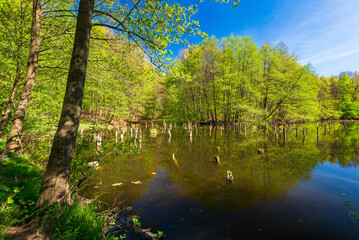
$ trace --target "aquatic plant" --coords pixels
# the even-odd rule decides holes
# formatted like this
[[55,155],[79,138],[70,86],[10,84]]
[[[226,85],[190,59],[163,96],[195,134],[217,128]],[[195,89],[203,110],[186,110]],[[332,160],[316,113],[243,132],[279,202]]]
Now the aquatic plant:
[[350,208],[352,210],[348,212],[349,215],[355,223],[359,224],[359,213],[349,201],[343,201],[344,205],[345,206]]

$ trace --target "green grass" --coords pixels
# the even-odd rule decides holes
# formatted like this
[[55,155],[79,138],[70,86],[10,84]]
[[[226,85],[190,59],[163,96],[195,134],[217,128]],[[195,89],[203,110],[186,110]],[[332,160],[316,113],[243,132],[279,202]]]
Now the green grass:
[[35,211],[35,204],[37,200],[41,182],[42,171],[38,166],[34,164],[25,156],[19,156],[9,153],[9,158],[4,158],[0,159],[0,239],[6,238],[6,232],[9,227],[20,225],[24,223],[32,217],[41,216],[41,224],[49,235],[54,239],[104,239],[103,232],[106,222],[106,218],[96,212],[96,208],[94,204],[85,206],[75,203],[70,206],[61,206],[56,204]]
[[40,213],[44,214],[41,220],[41,224],[52,237],[54,239],[85,239],[83,240],[92,239],[104,239],[103,234],[103,230],[106,224],[106,220],[103,216],[96,213],[96,207],[93,205],[80,205],[77,203],[75,203],[70,206],[61,206],[57,204],[52,205],[45,208],[41,209]]
[[41,170],[36,166],[32,165],[26,157],[19,157],[13,154],[9,154],[9,158],[0,159],[0,237],[5,234],[7,228],[25,221],[34,210],[41,182]]
[[[103,230],[106,224],[106,218],[96,212],[96,208],[94,204],[85,206],[75,203],[70,206],[62,206],[55,204],[35,211],[35,205],[41,184],[42,171],[38,166],[34,164],[25,156],[19,156],[9,153],[9,158],[4,158],[0,159],[0,239],[5,238],[7,229],[13,226],[20,225],[31,218],[41,215],[41,220],[40,224],[53,239],[104,239],[103,234]],[[4,146],[6,142],[0,141],[0,148]],[[111,237],[106,238],[111,240]]]
[[82,128],[86,130],[89,129],[100,128],[104,128],[108,125],[107,124],[97,123],[89,122],[81,120],[80,119],[80,123],[79,128]]
[[0,140],[0,150],[3,150],[4,149],[6,144],[6,140],[2,140],[1,142]]

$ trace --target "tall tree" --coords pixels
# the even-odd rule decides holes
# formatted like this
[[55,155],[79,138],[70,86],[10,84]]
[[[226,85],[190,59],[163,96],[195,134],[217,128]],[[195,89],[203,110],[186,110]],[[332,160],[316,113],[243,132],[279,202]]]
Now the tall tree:
[[213,36],[207,39],[202,42],[201,46],[203,53],[202,52],[201,63],[202,81],[204,86],[203,91],[208,105],[208,109],[210,113],[211,117],[211,121],[218,121],[217,107],[218,109],[218,89],[216,80],[217,70],[217,65],[216,63],[219,55],[218,40]]
[[40,191],[40,195],[37,204],[38,206],[60,202],[70,203],[70,197],[68,193],[69,189],[69,180],[72,157],[74,152],[81,111],[86,74],[86,70],[90,43],[90,34],[92,26],[92,16],[94,8],[94,0],[81,0],[79,6],[76,29],[75,39],[67,81],[67,86],[60,119],[57,131],[55,135],[53,144],[50,156],[43,179]]
[[[214,38],[205,40],[201,45],[193,46],[186,50],[181,62],[177,61],[172,67],[168,78],[166,90],[168,94],[166,105],[173,109],[173,116],[178,116],[179,111],[184,120],[191,120],[196,115],[197,109],[206,109],[201,120],[222,120],[226,121],[235,120],[286,120],[291,119],[310,120],[317,119],[318,115],[317,92],[317,83],[316,78],[310,66],[300,66],[294,54],[290,54],[284,43],[277,46],[265,44],[259,49],[250,37],[236,37],[232,35],[227,38],[223,38],[219,45]],[[191,96],[194,91],[197,97]],[[172,115],[168,111],[166,115]]]
[[[5,1],[0,4],[0,12],[2,16],[0,19],[0,26],[2,37],[1,56],[7,60],[11,60],[10,63],[16,66],[15,74],[9,98],[3,112],[0,122],[0,140],[2,140],[6,137],[4,132],[7,123],[10,117],[10,113],[13,106],[15,97],[23,71],[24,60],[23,55],[24,49],[28,49],[24,43],[25,40],[28,36],[28,13],[27,9],[28,5],[27,1],[24,0],[20,1]],[[5,79],[9,79],[8,75]],[[10,76],[13,75],[7,72]]]
[[[160,62],[166,59],[166,47],[171,43],[187,42],[183,40],[180,37],[184,35],[188,36],[202,34],[199,28],[199,23],[190,19],[195,12],[195,7],[191,6],[187,8],[181,6],[177,3],[172,4],[167,1],[148,0],[144,1],[132,1],[132,8],[127,5],[122,6],[122,1],[114,1],[109,3],[105,0],[94,11],[94,0],[80,0],[76,29],[74,47],[71,61],[63,107],[57,132],[55,135],[54,140],[45,174],[44,174],[37,205],[57,203],[69,203],[69,177],[73,152],[74,150],[82,105],[90,38],[90,33],[92,26],[103,26],[124,33],[134,42],[138,44],[147,54]],[[96,12],[96,22],[92,24],[92,17]]]
[[359,102],[356,98],[357,94],[355,91],[355,85],[352,78],[346,74],[342,74],[344,75],[341,75],[339,81],[340,103],[341,110],[343,113],[342,118],[345,119],[354,119],[359,118]]
[[325,77],[326,76],[321,76],[323,77],[318,78],[318,94],[317,98],[319,103],[321,104],[319,105],[320,111],[320,118],[323,119],[339,119],[342,114],[342,113],[338,107],[339,103],[339,100],[336,100],[332,94],[331,83],[330,79]]
[[23,122],[33,86],[35,81],[36,71],[38,67],[38,55],[41,42],[40,34],[41,14],[41,4],[40,0],[33,0],[32,26],[30,47],[27,65],[27,73],[26,77],[25,84],[22,90],[21,96],[15,111],[12,124],[7,139],[6,150],[10,152],[21,153],[21,133],[23,125]]

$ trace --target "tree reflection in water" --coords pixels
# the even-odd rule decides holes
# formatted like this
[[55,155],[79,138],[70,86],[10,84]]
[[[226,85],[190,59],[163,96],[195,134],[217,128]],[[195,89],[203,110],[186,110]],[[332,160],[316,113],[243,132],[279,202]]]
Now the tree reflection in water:
[[[359,143],[358,124],[345,124],[349,127],[344,129],[340,123],[330,125],[331,132],[327,131],[329,127],[318,124],[294,125],[290,127],[282,125],[267,129],[253,125],[241,123],[241,127],[230,125],[215,127],[208,126],[196,127],[196,134],[193,134],[192,143],[188,137],[188,130],[181,126],[172,129],[170,137],[166,132],[159,131],[161,126],[157,126],[159,134],[155,137],[151,137],[148,129],[143,128],[142,147],[138,153],[128,155],[112,154],[102,160],[102,170],[94,173],[90,180],[91,184],[97,188],[89,188],[87,195],[92,196],[98,196],[102,200],[110,204],[120,197],[126,199],[129,203],[140,200],[147,190],[148,182],[154,178],[157,171],[164,169],[170,182],[181,189],[182,193],[200,202],[209,209],[213,211],[220,209],[230,212],[234,212],[250,209],[259,202],[281,201],[285,200],[289,189],[293,189],[301,182],[309,181],[312,177],[312,172],[319,163],[329,162],[346,168],[358,166],[358,154]],[[115,141],[115,135],[110,132],[104,140],[102,144],[111,146]],[[226,178],[226,170],[233,172],[234,180],[231,185],[227,185]],[[216,165],[214,159],[217,154],[220,158],[220,165]],[[174,152],[178,165],[174,164],[172,156]],[[265,154],[258,154],[258,149],[263,149]],[[305,136],[297,130],[304,128]],[[320,140],[317,136],[317,126],[320,132]],[[113,183],[124,183],[114,187]],[[132,184],[138,180],[141,184]]]

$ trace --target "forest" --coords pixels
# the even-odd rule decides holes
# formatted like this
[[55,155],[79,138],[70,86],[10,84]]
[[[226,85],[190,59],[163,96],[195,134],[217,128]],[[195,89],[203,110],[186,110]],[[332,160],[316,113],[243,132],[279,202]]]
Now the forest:
[[[255,121],[288,120],[297,121],[335,119],[357,119],[359,112],[359,72],[343,72],[334,77],[317,76],[311,65],[302,66],[297,56],[283,43],[276,45],[266,44],[259,46],[249,37],[231,36],[218,40],[214,37],[207,38],[201,43],[183,50],[178,58],[161,73],[138,46],[124,36],[100,26],[92,28],[92,33],[82,112],[82,118],[93,121],[130,120],[163,118],[180,121]],[[72,49],[75,21],[73,17],[60,15],[56,11],[42,20],[42,33],[43,37],[39,51],[39,61],[35,84],[24,121],[29,126],[36,122],[40,125],[56,124],[59,118],[66,85],[66,75]],[[25,76],[27,56],[29,49],[31,7],[29,2],[18,1],[18,5],[5,1],[2,6],[1,30],[1,106],[3,114],[1,124],[2,132],[17,104]],[[67,6],[50,6],[56,8]]]
[[[312,64],[302,65],[299,58],[285,43],[257,45],[249,36],[230,35],[221,39],[210,37],[200,30],[199,22],[193,19],[197,6],[184,7],[177,3],[153,0],[139,1],[102,1],[84,0],[78,1],[0,0],[0,105],[1,109],[0,134],[3,158],[25,159],[30,168],[38,167],[34,174],[38,182],[37,190],[41,197],[32,193],[30,201],[11,209],[13,191],[15,197],[20,188],[4,186],[1,193],[1,235],[10,226],[23,221],[29,212],[24,210],[24,206],[33,210],[58,202],[66,205],[71,202],[71,186],[72,162],[79,131],[89,125],[118,126],[127,123],[144,121],[191,122],[216,124],[222,122],[296,122],[313,122],[321,120],[359,120],[359,72],[347,70],[331,76],[318,76]],[[38,159],[26,159],[32,156],[38,143],[47,144],[48,137],[52,138],[50,152]],[[177,57],[169,49],[170,44],[182,44],[183,48]],[[19,213],[23,218],[12,222],[6,217],[11,213]],[[204,40],[199,44],[190,43],[191,36],[201,36]],[[1,183],[6,185],[9,178],[1,176]],[[235,7],[239,1],[217,1],[226,2]],[[5,168],[6,162],[1,162],[0,168]]]
[[163,115],[174,120],[209,121],[307,121],[335,119],[357,119],[359,111],[359,76],[358,72],[343,72],[333,77],[317,76],[313,67],[309,64],[302,67],[297,56],[289,51],[288,47],[283,43],[274,46],[267,43],[259,47],[250,37],[241,37],[232,35],[219,40],[214,37],[205,39],[201,44],[192,46],[182,52],[181,56],[171,66],[170,72],[167,76],[165,84],[166,88]]

